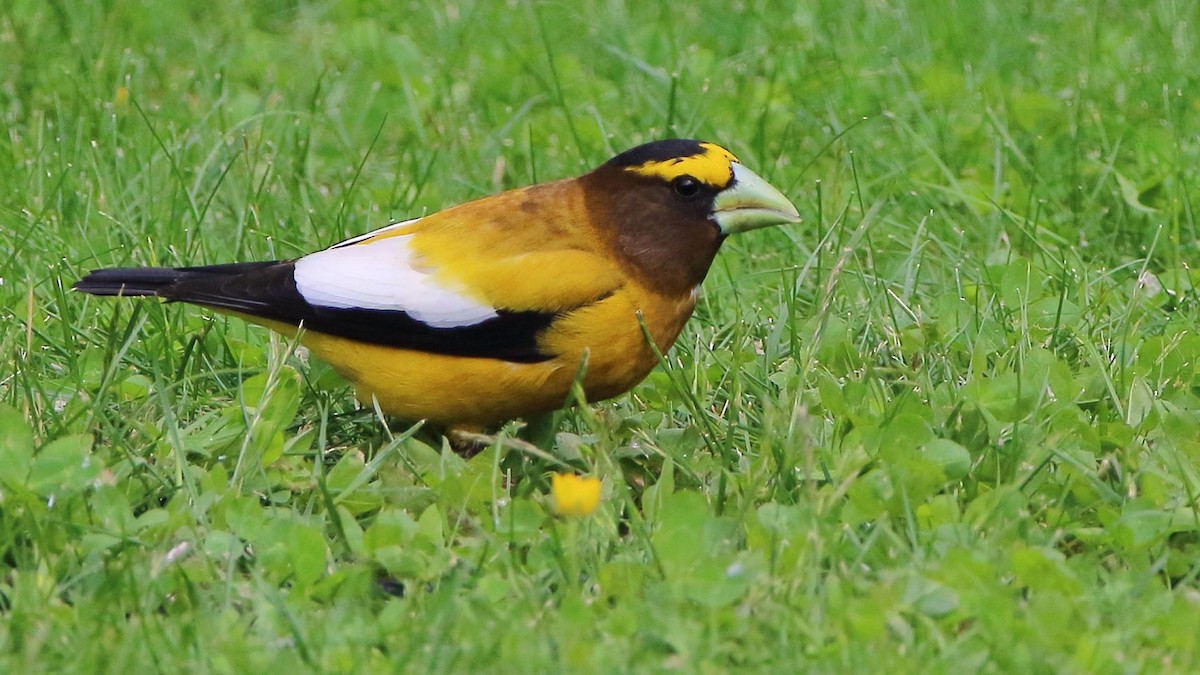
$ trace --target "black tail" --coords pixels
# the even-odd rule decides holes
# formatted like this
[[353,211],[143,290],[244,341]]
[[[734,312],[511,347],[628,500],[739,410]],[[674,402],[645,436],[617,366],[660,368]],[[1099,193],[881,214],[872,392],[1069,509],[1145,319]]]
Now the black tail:
[[275,265],[276,261],[266,262],[243,263],[181,268],[151,267],[139,268],[111,268],[94,270],[74,284],[73,288],[78,291],[99,296],[170,296],[162,292],[182,282],[233,276]]

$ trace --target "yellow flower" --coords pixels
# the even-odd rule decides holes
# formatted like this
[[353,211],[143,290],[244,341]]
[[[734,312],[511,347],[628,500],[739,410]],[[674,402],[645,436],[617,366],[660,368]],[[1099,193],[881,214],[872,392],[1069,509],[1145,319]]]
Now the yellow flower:
[[554,509],[557,514],[564,516],[575,516],[580,517],[592,514],[598,506],[601,498],[601,480],[594,477],[583,477],[573,474],[557,473],[552,476],[551,493]]

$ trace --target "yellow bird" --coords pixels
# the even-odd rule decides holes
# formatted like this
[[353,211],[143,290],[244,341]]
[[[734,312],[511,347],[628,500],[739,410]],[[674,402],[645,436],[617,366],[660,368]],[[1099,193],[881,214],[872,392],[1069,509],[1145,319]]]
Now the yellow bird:
[[507,191],[415,219],[398,222],[294,260],[173,268],[112,268],[93,271],[73,286],[93,295],[162,297],[226,312],[292,336],[302,327],[301,342],[355,385],[360,401],[377,403],[387,414],[458,428],[478,428],[563,407],[586,357],[582,386],[589,401],[608,399],[630,390],[656,366],[656,356],[645,338],[639,315],[658,349],[667,352],[695,307],[701,282],[728,234],[800,220],[794,204],[725,149],[712,143],[677,139],[647,143],[620,154],[583,176]]

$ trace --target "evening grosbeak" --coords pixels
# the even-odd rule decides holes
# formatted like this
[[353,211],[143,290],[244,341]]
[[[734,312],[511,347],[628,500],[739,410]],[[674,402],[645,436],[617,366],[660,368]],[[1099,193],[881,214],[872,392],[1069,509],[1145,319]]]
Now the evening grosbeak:
[[663,140],[642,145],[620,154],[583,176],[507,191],[415,219],[398,222],[297,259],[176,268],[114,268],[92,271],[73,288],[92,295],[161,297],[229,313],[292,336],[301,327],[300,341],[354,384],[360,399],[402,419],[427,421],[451,428],[478,428],[563,407],[583,366],[582,386],[588,400],[608,399],[632,389],[658,362],[646,334],[666,353],[695,307],[701,284],[723,240],[732,233],[800,220],[795,205],[721,146],[693,140]]

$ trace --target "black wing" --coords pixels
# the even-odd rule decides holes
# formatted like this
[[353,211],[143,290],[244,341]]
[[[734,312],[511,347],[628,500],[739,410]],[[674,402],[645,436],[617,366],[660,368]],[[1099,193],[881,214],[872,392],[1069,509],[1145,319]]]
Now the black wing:
[[542,362],[554,357],[539,350],[536,339],[556,317],[557,313],[497,310],[498,316],[467,326],[441,328],[430,326],[401,311],[369,309],[323,307],[308,303],[295,286],[293,261],[275,261],[181,268],[112,268],[93,271],[73,286],[78,291],[101,296],[153,296],[235,312],[298,326],[303,325],[305,329],[369,343],[455,356],[489,358],[522,363]]

